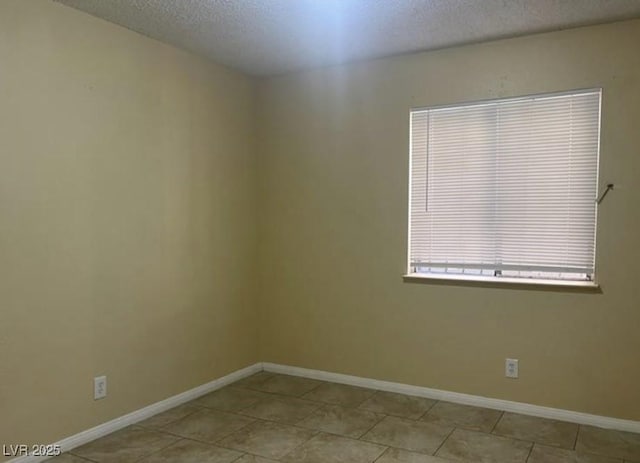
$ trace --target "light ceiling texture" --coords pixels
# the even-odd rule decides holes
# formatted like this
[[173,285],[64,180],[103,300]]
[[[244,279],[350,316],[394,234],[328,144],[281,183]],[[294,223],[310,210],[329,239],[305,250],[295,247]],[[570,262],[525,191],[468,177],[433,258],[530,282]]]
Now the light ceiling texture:
[[631,18],[640,16],[640,0],[55,0],[159,40],[188,50],[249,74],[261,76],[274,75],[307,68],[444,47]]

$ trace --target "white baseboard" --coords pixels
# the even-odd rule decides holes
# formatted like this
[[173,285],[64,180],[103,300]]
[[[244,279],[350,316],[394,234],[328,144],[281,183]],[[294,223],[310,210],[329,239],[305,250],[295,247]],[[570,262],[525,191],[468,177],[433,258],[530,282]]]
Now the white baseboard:
[[[256,363],[205,384],[173,396],[107,422],[56,442],[52,445],[59,445],[62,452],[66,452],[87,443],[172,408],[195,399],[262,370],[262,363]],[[12,463],[34,463],[46,460],[51,457],[43,456],[24,455],[8,461]]]
[[454,392],[379,380],[317,370],[270,363],[262,363],[265,371],[345,384],[390,392],[394,392],[462,404],[488,408],[575,423],[636,433],[640,433],[640,421],[635,421],[608,417],[548,407]]

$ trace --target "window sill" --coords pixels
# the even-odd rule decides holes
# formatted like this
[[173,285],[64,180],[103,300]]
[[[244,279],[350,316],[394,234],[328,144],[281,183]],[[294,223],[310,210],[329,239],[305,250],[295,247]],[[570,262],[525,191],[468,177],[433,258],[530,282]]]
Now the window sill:
[[427,283],[495,287],[522,287],[557,290],[577,290],[593,292],[601,292],[600,287],[596,282],[588,281],[552,280],[514,278],[502,277],[498,278],[487,276],[459,275],[448,274],[444,275],[432,274],[407,274],[402,276],[404,281],[410,283]]

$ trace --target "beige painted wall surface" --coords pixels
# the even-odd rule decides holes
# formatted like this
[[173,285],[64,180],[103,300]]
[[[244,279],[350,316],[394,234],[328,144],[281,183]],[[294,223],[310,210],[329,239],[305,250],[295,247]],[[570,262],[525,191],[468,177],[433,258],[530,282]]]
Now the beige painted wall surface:
[[[275,78],[261,85],[260,189],[263,326],[261,345],[263,360],[622,418],[640,420],[640,288],[636,269],[640,259],[640,66],[640,21],[630,21],[399,57]],[[617,184],[599,211],[597,265],[602,294],[406,283],[400,278],[406,269],[408,172],[408,116],[410,107],[600,86],[604,88],[601,153],[601,180]],[[520,380],[504,379],[504,358],[520,358]]]
[[[50,1],[1,0],[0,13],[0,444],[52,442],[201,384],[258,361],[253,283],[246,278],[257,243],[254,224],[255,163],[252,143],[254,88],[253,81],[160,43]],[[107,374],[109,394],[103,401],[93,402],[93,376]]]

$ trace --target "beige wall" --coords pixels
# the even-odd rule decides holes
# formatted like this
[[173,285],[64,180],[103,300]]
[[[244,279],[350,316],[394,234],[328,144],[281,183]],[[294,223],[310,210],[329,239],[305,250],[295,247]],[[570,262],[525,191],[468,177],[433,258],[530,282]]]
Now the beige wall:
[[[392,58],[274,78],[261,84],[260,235],[263,315],[261,337],[262,359],[269,361],[629,419],[640,420],[640,285],[637,280],[637,266],[640,261],[640,40],[640,20],[612,24]],[[601,179],[617,184],[599,211],[597,265],[602,294],[524,288],[404,283],[401,277],[406,267],[408,172],[408,112],[411,107],[599,86],[603,87]],[[504,358],[520,358],[520,380],[504,379]]]
[[[245,77],[134,33],[53,2],[42,0],[1,0],[0,5],[0,444],[50,443],[257,362],[255,291],[250,276],[257,243],[255,221],[255,165],[253,143],[254,83]],[[93,376],[107,374],[109,397],[95,403],[92,398]]]

